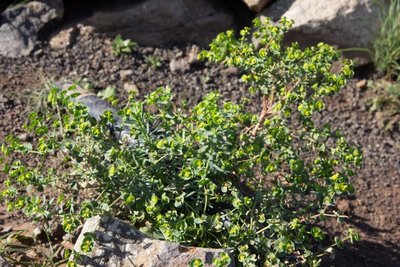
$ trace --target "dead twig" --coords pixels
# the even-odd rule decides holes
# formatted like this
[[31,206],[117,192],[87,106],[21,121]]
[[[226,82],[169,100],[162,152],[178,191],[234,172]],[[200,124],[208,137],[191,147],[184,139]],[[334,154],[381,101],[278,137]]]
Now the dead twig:
[[268,100],[266,95],[263,95],[262,100],[262,109],[257,123],[253,129],[252,134],[254,137],[264,120],[267,115],[271,114],[272,105],[273,101],[273,94],[272,94],[269,100]]

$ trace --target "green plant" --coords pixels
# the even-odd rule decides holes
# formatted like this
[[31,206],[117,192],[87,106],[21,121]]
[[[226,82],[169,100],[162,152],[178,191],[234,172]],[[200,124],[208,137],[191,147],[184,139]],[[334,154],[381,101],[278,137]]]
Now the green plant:
[[[49,241],[47,247],[43,245],[39,246],[35,246],[34,242],[36,242],[32,237],[24,235],[26,231],[22,230],[13,230],[0,235],[0,256],[4,257],[8,262],[14,266],[57,266],[62,264],[67,261],[64,259],[59,257],[61,251],[63,247],[59,245],[56,250]],[[33,252],[37,255],[37,258],[33,259],[34,258],[27,256]],[[46,237],[50,242],[47,232],[46,233]]]
[[377,112],[378,118],[382,128],[386,130],[392,130],[399,125],[400,117],[400,26],[400,2],[396,0],[392,0],[388,1],[380,1],[381,9],[382,24],[374,43],[373,56],[374,63],[378,71],[386,77],[378,82],[373,86],[382,89],[372,101],[371,106],[371,111]]
[[162,66],[162,62],[160,57],[151,55],[145,57],[145,62],[151,66],[152,68],[156,69]]
[[105,100],[115,98],[116,94],[116,87],[114,86],[109,86],[104,89],[98,92],[97,95],[99,97]]
[[128,54],[132,53],[135,48],[137,47],[137,43],[129,39],[123,39],[121,35],[119,33],[115,38],[112,44],[112,51],[115,56],[119,56],[124,53]]
[[377,70],[386,75],[390,77],[399,77],[400,71],[400,2],[397,0],[390,0],[388,8],[382,0],[382,24],[377,36],[374,42],[373,53],[373,59],[376,66]]
[[20,98],[24,99],[24,103],[25,102],[27,107],[26,109],[27,113],[32,112],[45,112],[49,107],[47,99],[47,97],[49,93],[52,86],[52,82],[40,75],[40,79],[42,84],[37,88],[31,89],[21,93]]
[[[342,135],[328,126],[316,127],[311,118],[313,113],[324,109],[323,97],[336,93],[352,74],[350,62],[340,59],[340,54],[331,46],[324,44],[302,50],[295,44],[285,48],[281,43],[284,34],[293,24],[284,18],[278,26],[254,20],[255,37],[260,38],[262,49],[256,49],[251,42],[250,28],[244,28],[236,40],[232,31],[220,34],[210,45],[210,51],[203,51],[199,57],[240,68],[244,71],[243,80],[250,83],[252,90],[262,95],[259,115],[246,112],[246,100],[239,104],[221,101],[217,93],[210,93],[188,113],[174,107],[170,88],[159,88],[140,102],[130,97],[127,105],[119,112],[121,129],[128,126],[135,143],[115,139],[109,128],[116,118],[111,112],[105,112],[99,121],[89,116],[87,109],[72,100],[67,91],[51,90],[49,98],[55,114],[62,112],[62,117],[49,114],[44,118],[32,113],[26,129],[39,136],[37,144],[24,143],[10,135],[2,148],[4,170],[8,175],[1,197],[9,210],[22,209],[27,215],[45,219],[57,216],[62,217],[65,231],[74,231],[85,219],[97,214],[109,214],[128,220],[142,231],[154,237],[196,246],[225,248],[242,265],[284,266],[302,264],[317,266],[321,256],[331,248],[326,239],[327,234],[319,225],[330,216],[339,220],[343,217],[335,205],[336,197],[354,192],[349,180],[362,159],[361,153],[357,148],[349,146]],[[15,154],[38,154],[41,160],[38,164],[24,164],[22,160],[7,161],[6,157]],[[46,160],[55,157],[65,164],[65,172],[47,167]],[[340,247],[345,239],[351,242],[359,237],[350,229],[346,238],[335,237],[335,245]],[[225,255],[217,262],[221,267],[229,263]],[[201,266],[200,261],[193,259],[192,266]],[[53,196],[46,194],[51,189]]]
[[95,84],[86,77],[84,77],[74,82],[76,84],[81,87],[85,90],[91,92],[95,91]]
[[375,90],[376,95],[369,104],[371,112],[376,112],[376,114],[380,127],[387,131],[391,131],[397,128],[400,124],[400,82],[390,82],[385,79],[381,79],[373,82],[371,81],[369,85],[371,89]]
[[30,246],[21,243],[15,240],[15,239],[23,233],[23,230],[20,230],[16,231],[11,231],[0,235],[0,255],[13,263],[18,263],[15,256],[17,254],[23,254],[30,249]]

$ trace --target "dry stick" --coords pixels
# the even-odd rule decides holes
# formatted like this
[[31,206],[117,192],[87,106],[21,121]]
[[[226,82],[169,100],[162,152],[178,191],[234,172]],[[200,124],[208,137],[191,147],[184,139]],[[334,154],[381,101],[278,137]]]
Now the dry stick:
[[[272,111],[273,107],[274,98],[274,94],[272,90],[270,98],[268,101],[266,95],[263,95],[262,102],[262,110],[261,112],[257,123],[253,129],[252,134],[254,136],[255,136],[259,128],[263,122],[266,116],[274,114]],[[292,91],[300,82],[300,80],[297,80],[288,90],[288,92]],[[245,131],[245,132],[249,131],[252,127],[251,127]]]
[[255,136],[265,117],[269,112],[269,109],[266,95],[263,95],[262,100],[262,110],[259,117],[258,121],[255,127],[252,132],[252,135]]

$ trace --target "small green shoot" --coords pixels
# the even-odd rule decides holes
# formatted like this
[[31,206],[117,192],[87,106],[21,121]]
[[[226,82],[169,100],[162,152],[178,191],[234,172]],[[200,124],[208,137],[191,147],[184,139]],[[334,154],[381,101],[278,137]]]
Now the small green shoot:
[[112,98],[116,96],[116,87],[114,86],[109,86],[102,90],[97,93],[97,96],[105,100]]
[[148,64],[154,69],[160,68],[162,66],[162,62],[160,57],[151,55],[145,57],[145,62]]
[[112,44],[112,49],[113,53],[115,56],[119,56],[122,54],[128,54],[132,53],[135,48],[137,47],[137,43],[129,39],[123,39],[121,35],[119,33],[115,38]]

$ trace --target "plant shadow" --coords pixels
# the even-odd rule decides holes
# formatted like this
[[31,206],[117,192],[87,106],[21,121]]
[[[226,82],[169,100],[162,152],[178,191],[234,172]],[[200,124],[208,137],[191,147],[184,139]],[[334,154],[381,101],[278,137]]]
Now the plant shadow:
[[348,244],[342,249],[334,249],[334,258],[328,255],[323,258],[321,266],[326,267],[336,266],[341,267],[400,267],[400,244],[391,242],[388,240],[382,240],[381,234],[390,234],[393,230],[377,228],[369,224],[366,219],[355,214],[351,214],[349,219],[345,220],[346,224],[351,226],[357,230],[355,231],[364,233],[370,240],[361,240],[356,242],[352,245]]
[[367,241],[360,241],[351,246],[348,246],[343,249],[339,249],[335,250],[335,256],[333,259],[328,256],[323,259],[321,266],[324,267],[338,266],[343,267],[366,267],[364,266],[373,267],[400,267],[400,255],[399,246],[396,244],[389,244],[383,245],[378,243]]

